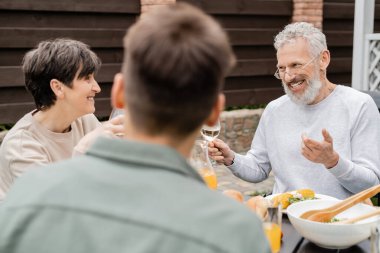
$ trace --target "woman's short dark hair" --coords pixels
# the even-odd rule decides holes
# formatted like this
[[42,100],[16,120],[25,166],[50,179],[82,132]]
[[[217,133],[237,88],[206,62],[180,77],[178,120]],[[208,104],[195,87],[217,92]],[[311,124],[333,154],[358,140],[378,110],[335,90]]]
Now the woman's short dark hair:
[[227,35],[217,21],[199,9],[183,3],[178,3],[153,10],[144,14],[138,22],[129,29],[124,41],[125,52],[123,70],[126,81],[125,93],[131,122],[149,134],[157,135],[163,133],[169,133],[175,136],[185,136],[200,126],[210,113],[219,93],[222,92],[225,77],[235,63],[235,59]]
[[68,39],[59,38],[53,40],[43,41],[38,44],[36,48],[26,53],[24,57],[22,69],[25,77],[25,84],[27,89],[32,95],[38,110],[44,110],[55,104],[56,97],[50,86],[50,81],[53,79],[57,79],[68,87],[72,87],[72,83],[79,70],[78,78],[82,78],[90,74],[96,73],[102,63],[95,53],[90,50],[89,46],[79,41]]

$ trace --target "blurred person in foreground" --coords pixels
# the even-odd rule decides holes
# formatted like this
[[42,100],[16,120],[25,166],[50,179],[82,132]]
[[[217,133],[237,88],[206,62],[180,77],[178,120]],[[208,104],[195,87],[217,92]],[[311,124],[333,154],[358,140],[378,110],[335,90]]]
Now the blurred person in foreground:
[[101,90],[94,77],[101,64],[100,60],[94,52],[84,43],[69,39],[56,39],[40,42],[36,48],[30,51],[24,56],[22,68],[25,76],[26,89],[32,94],[37,108],[22,117],[7,134],[0,148],[0,202],[4,199],[9,189],[18,177],[32,168],[65,159],[70,158],[75,152],[80,153],[85,149],[98,134],[105,131],[117,133],[123,129],[121,117],[102,125],[93,114],[95,110],[94,99],[96,95]]
[[318,193],[332,196],[342,199],[375,185],[379,184],[380,172],[380,116],[376,105],[370,96],[348,87],[331,83],[326,76],[327,68],[330,62],[330,54],[327,48],[325,35],[318,29],[307,23],[301,22],[288,25],[275,38],[274,45],[277,51],[277,70],[274,75],[280,79],[286,94],[268,104],[264,111],[253,139],[250,151],[245,155],[236,154],[222,140],[215,140],[209,147],[209,152],[212,158],[224,164],[238,177],[254,183],[265,180],[272,170],[274,173],[275,181],[273,193],[280,193],[309,187]]
[[25,175],[17,181],[0,209],[0,252],[178,252],[259,252],[269,252],[269,246],[264,236],[259,218],[244,206],[208,188],[197,173],[187,162],[191,149],[203,123],[213,125],[223,109],[225,100],[222,90],[224,78],[234,63],[234,57],[226,35],[219,24],[201,11],[186,4],[178,4],[164,7],[146,14],[129,29],[124,41],[125,53],[122,73],[115,76],[112,94],[113,105],[117,108],[125,108],[126,118],[125,139],[99,138],[85,155],[50,165],[45,170],[37,169]]

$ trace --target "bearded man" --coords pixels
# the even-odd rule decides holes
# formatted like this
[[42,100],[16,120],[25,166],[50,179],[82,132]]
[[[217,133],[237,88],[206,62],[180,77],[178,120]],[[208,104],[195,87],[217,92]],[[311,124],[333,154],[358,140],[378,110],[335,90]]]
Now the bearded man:
[[326,70],[330,62],[330,54],[327,48],[325,35],[311,24],[303,22],[289,24],[275,38],[274,45],[277,51],[277,70],[274,76],[281,80],[286,94],[268,104],[262,116],[254,137],[250,151],[245,156],[234,153],[221,139],[210,143],[209,152],[212,158],[226,165],[237,176],[247,181],[256,183],[265,180],[272,170],[275,176],[274,193],[284,192],[302,188],[310,188],[318,193],[332,196],[342,199],[379,183],[380,173],[380,118],[376,104],[370,96],[348,87],[331,83],[326,76]]

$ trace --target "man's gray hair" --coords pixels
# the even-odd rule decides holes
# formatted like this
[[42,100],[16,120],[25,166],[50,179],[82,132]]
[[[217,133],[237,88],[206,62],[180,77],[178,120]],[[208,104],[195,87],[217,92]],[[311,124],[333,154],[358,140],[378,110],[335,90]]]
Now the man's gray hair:
[[312,57],[316,56],[322,51],[327,49],[326,37],[321,31],[309,23],[303,22],[298,22],[287,25],[279,34],[277,34],[274,40],[274,46],[277,51],[280,48],[285,44],[293,42],[298,38],[304,38],[308,42],[310,49],[310,53]]

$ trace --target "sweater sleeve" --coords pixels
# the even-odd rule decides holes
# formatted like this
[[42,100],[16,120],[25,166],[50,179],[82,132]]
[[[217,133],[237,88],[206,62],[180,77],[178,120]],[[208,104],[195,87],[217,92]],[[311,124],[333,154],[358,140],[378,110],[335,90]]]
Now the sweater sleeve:
[[27,171],[33,166],[34,167],[41,165],[46,164],[50,162],[48,155],[49,153],[43,145],[34,139],[23,131],[21,131],[12,137],[6,144],[4,158],[8,163],[8,167],[10,174],[14,179],[18,177]]
[[379,184],[380,174],[380,116],[376,105],[372,99],[369,96],[368,99],[360,109],[358,116],[356,118],[351,131],[351,158],[339,154],[340,157],[337,165],[329,170],[338,180],[340,184],[352,193],[356,193],[375,185]]
[[245,156],[239,154],[235,154],[234,163],[228,167],[232,172],[236,176],[244,180],[255,183],[260,182],[268,178],[271,168],[268,155],[266,144],[265,131],[265,127],[269,113],[269,109],[265,109],[259,123],[252,142],[251,148]]

